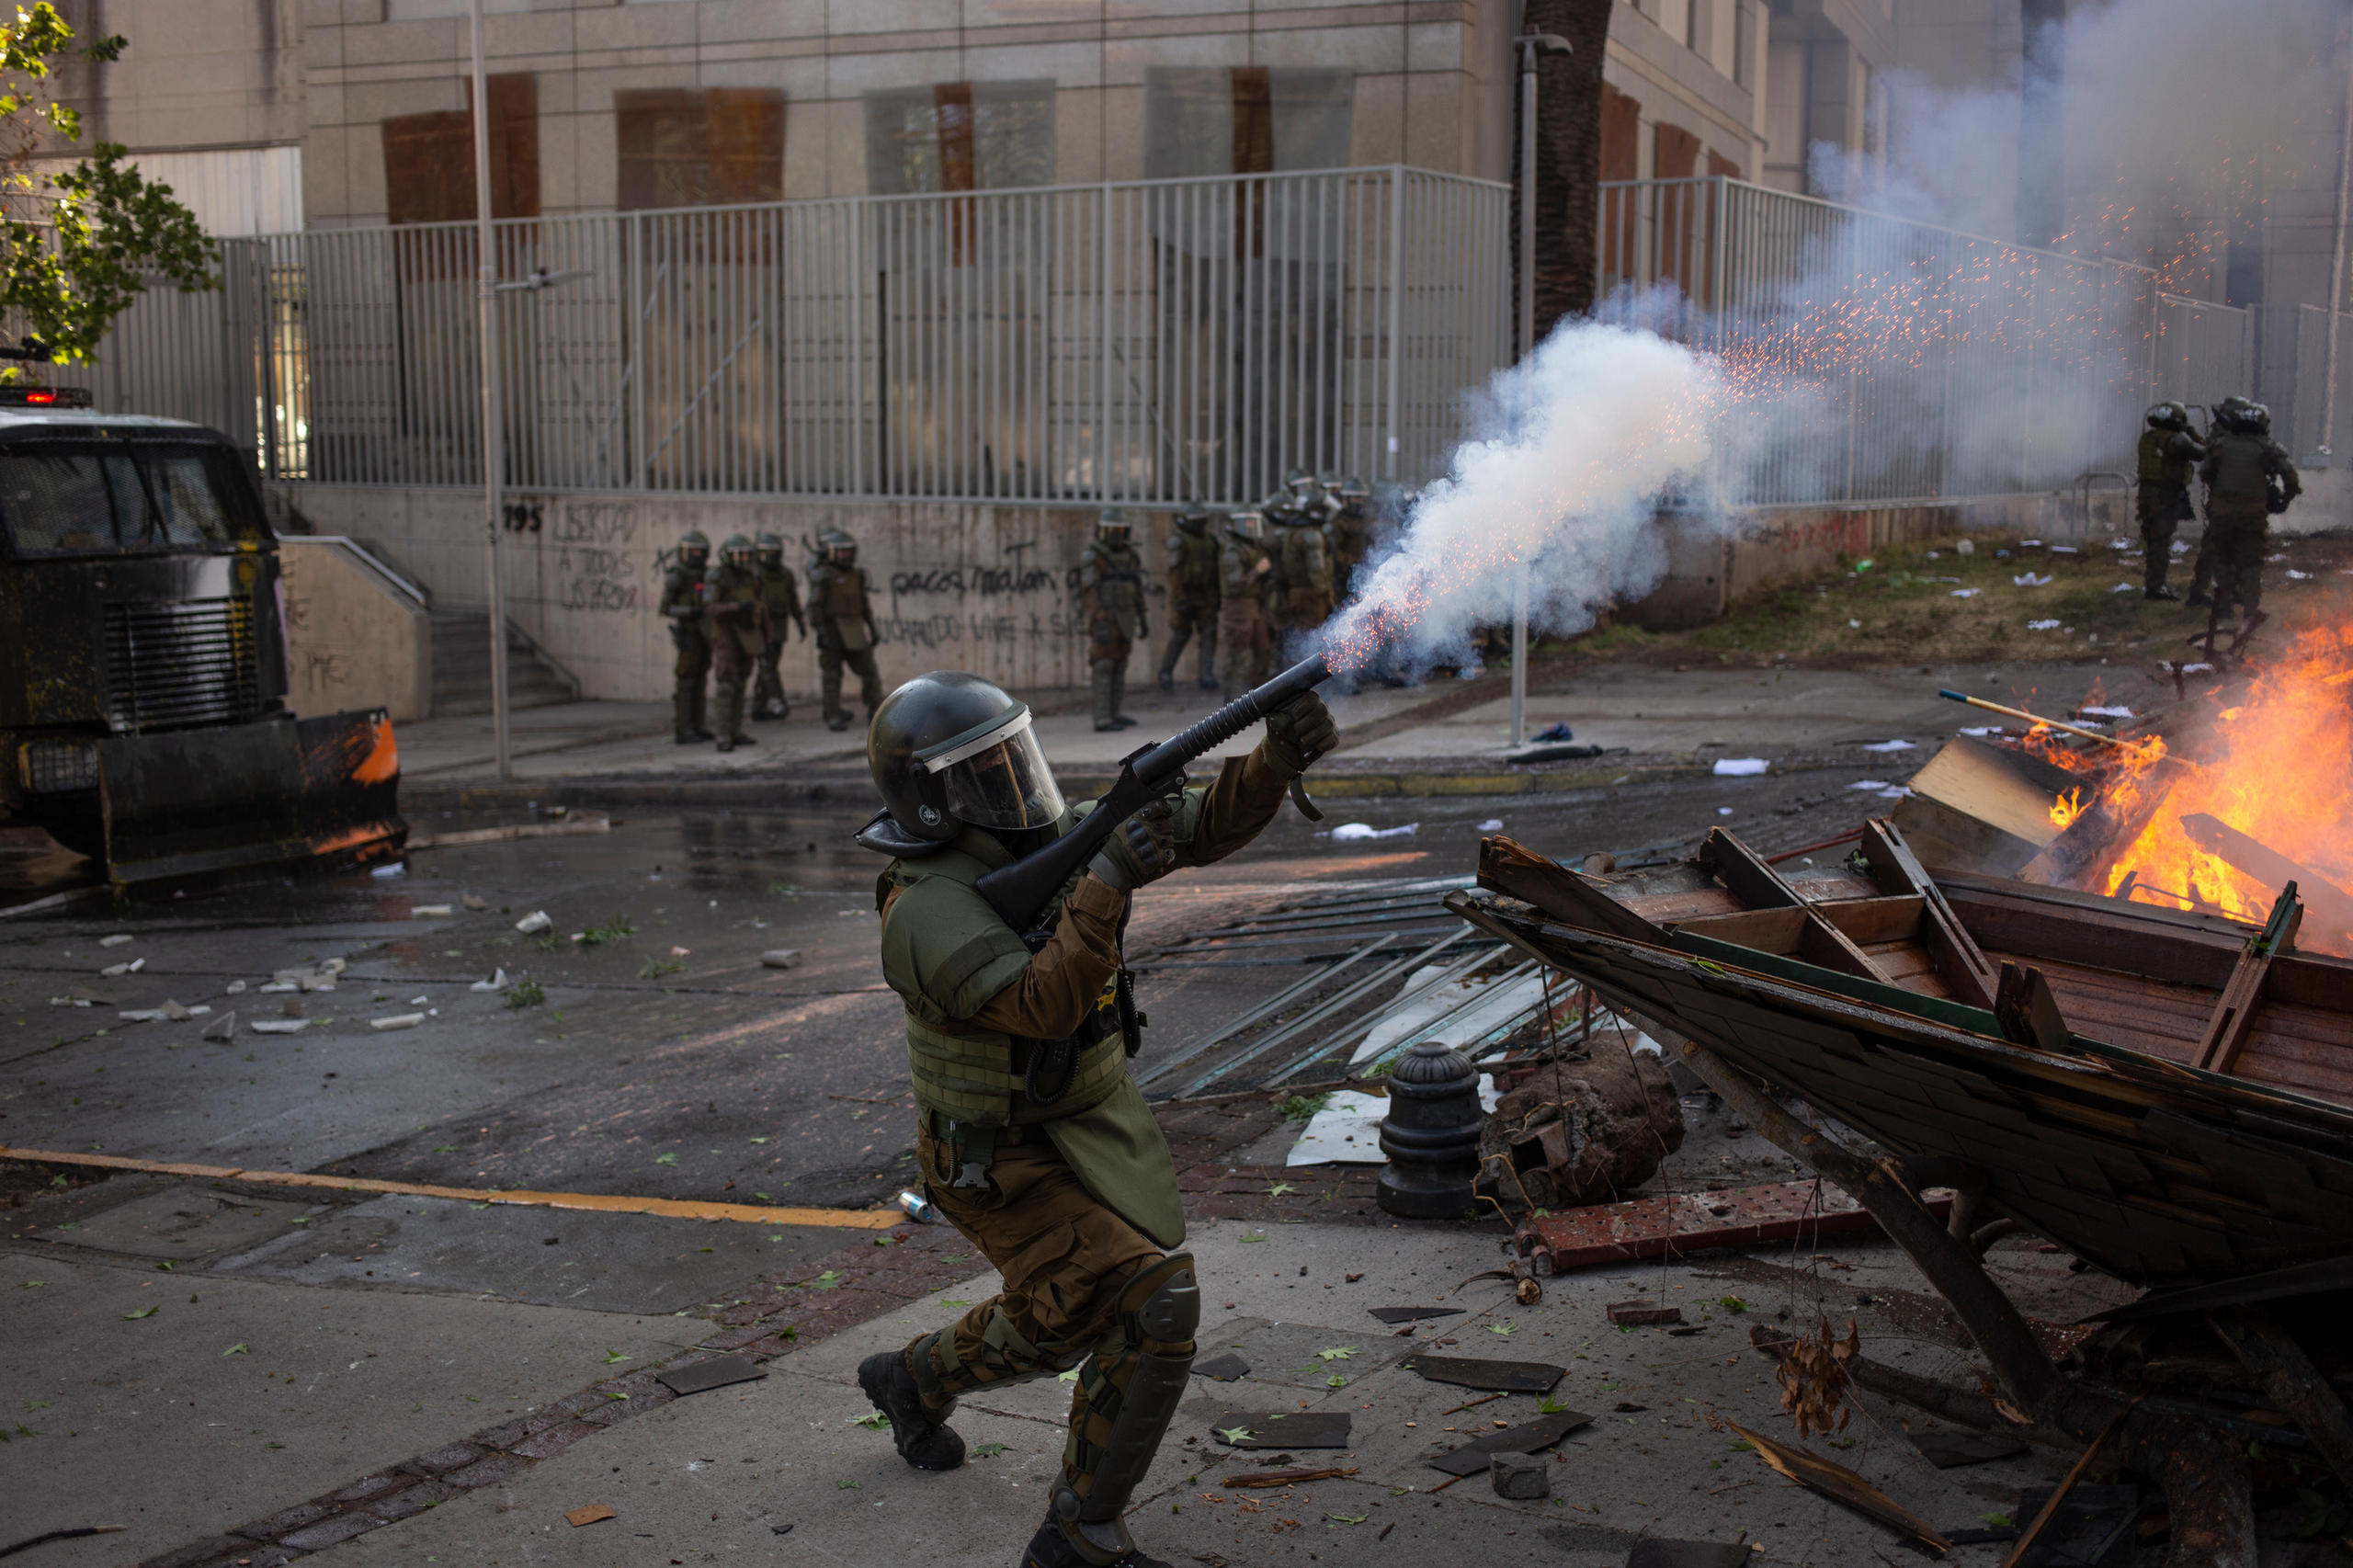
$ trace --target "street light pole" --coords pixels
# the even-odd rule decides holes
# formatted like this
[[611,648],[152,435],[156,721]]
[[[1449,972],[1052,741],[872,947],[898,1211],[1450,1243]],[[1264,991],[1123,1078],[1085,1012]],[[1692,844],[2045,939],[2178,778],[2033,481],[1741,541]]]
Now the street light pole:
[[[1570,53],[1571,44],[1560,36],[1537,32],[1533,23],[1527,23],[1516,42],[1520,51],[1520,168],[1518,358],[1524,363],[1532,353],[1535,338],[1534,290],[1537,140],[1537,62],[1540,53]],[[1525,744],[1529,577],[1528,562],[1521,560],[1515,566],[1510,725],[1511,744],[1516,749]]]
[[503,436],[500,404],[498,338],[498,265],[494,231],[483,0],[471,0],[472,112],[477,211],[481,417],[489,597],[490,665],[496,775],[502,783],[511,778],[511,751],[508,701],[506,619],[500,543],[502,522]]

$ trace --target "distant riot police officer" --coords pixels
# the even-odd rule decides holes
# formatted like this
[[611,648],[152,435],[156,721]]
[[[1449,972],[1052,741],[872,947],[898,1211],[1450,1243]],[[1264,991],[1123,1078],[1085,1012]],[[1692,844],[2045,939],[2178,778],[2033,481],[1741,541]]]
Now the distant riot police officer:
[[1331,570],[1335,600],[1346,600],[1355,589],[1355,576],[1370,551],[1371,493],[1360,479],[1350,477],[1334,481],[1325,487],[1331,501],[1328,528],[1332,554]]
[[1065,805],[1021,703],[976,675],[939,671],[906,683],[886,699],[869,730],[869,763],[886,807],[858,835],[860,846],[893,857],[878,881],[882,976],[904,1001],[922,1182],[931,1201],[1002,1274],[1002,1290],[947,1325],[863,1360],[857,1375],[904,1461],[918,1471],[951,1471],[964,1460],[964,1442],[947,1424],[961,1396],[1077,1369],[1063,1462],[1022,1568],[1168,1568],[1135,1546],[1122,1517],[1187,1390],[1201,1300],[1172,1161],[1160,1129],[1128,1070],[1139,1027],[1120,945],[1133,893],[1174,868],[1211,864],[1249,842],[1272,820],[1290,781],[1336,743],[1330,713],[1312,692],[1275,714],[1251,754],[1222,762],[1213,783],[1165,796],[1120,827],[1033,934],[1014,930],[975,890],[980,878],[1066,833],[1088,807]]
[[1079,601],[1087,615],[1094,727],[1098,733],[1124,728],[1135,722],[1123,712],[1126,667],[1134,642],[1148,636],[1141,558],[1134,547],[1130,522],[1119,508],[1105,508],[1099,515],[1095,539],[1081,555]]
[[2138,492],[2136,506],[2145,549],[2144,597],[2151,600],[2177,600],[2180,597],[2166,585],[2172,542],[2179,524],[2194,516],[2188,487],[2196,464],[2206,456],[2206,449],[2190,431],[2188,410],[2182,403],[2167,402],[2149,409],[2138,449]]
[[1221,587],[1220,635],[1225,653],[1225,685],[1238,693],[1267,679],[1270,653],[1269,627],[1262,600],[1262,588],[1272,565],[1266,548],[1264,515],[1252,509],[1229,514],[1218,539]]
[[1279,534],[1276,548],[1286,596],[1284,624],[1290,630],[1312,630],[1329,619],[1334,608],[1334,583],[1330,545],[1320,506],[1309,506],[1292,512]]
[[2216,407],[2216,425],[2199,472],[2207,483],[2208,547],[2213,562],[2215,606],[2227,614],[2234,600],[2249,623],[2260,612],[2262,560],[2267,547],[2268,516],[2285,509],[2301,492],[2301,478],[2286,449],[2269,437],[2269,412],[2262,405],[2235,395]]
[[1167,579],[1170,606],[1169,639],[1158,669],[1158,686],[1163,692],[1173,691],[1175,668],[1187,643],[1198,633],[1197,685],[1203,689],[1217,689],[1216,661],[1222,587],[1220,573],[1220,542],[1210,528],[1211,513],[1196,505],[1178,514],[1167,541]]
[[828,728],[838,733],[850,729],[851,720],[840,699],[845,667],[857,675],[870,722],[884,696],[873,651],[880,639],[870,606],[870,583],[857,561],[857,544],[845,531],[827,528],[820,537],[823,557],[810,568],[809,613],[814,623],[820,666],[823,713]]
[[680,540],[676,561],[666,570],[657,612],[668,625],[676,652],[674,665],[674,741],[680,745],[713,740],[714,735],[705,725],[705,682],[712,663],[705,610],[706,576],[710,544],[700,530],[689,530]]
[[723,753],[755,743],[745,730],[746,687],[756,663],[771,634],[752,541],[739,533],[723,541],[721,562],[707,596],[712,667],[719,722],[718,750]]
[[783,693],[779,666],[788,621],[797,628],[803,642],[810,636],[794,574],[784,562],[784,540],[774,532],[762,532],[756,541],[757,573],[761,602],[769,622],[769,633],[760,653],[752,706],[754,718],[783,720],[789,716],[789,707]]

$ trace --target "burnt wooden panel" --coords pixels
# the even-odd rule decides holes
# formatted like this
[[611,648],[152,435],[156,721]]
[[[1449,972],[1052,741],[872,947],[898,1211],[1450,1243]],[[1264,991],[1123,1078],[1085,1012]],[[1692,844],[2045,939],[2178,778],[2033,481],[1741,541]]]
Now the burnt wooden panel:
[[1752,908],[1795,907],[1806,911],[1806,923],[1799,935],[1799,950],[1808,960],[1869,979],[1885,979],[1854,941],[1824,916],[1817,906],[1811,904],[1772,867],[1736,836],[1720,828],[1711,831],[1700,851],[1700,862],[1717,874],[1729,891]]
[[618,90],[614,96],[617,140],[617,204],[624,210],[774,201],[782,198],[783,103],[779,91],[761,88],[665,89]]
[[1938,971],[1955,994],[1973,1006],[1991,1006],[1996,983],[1996,972],[1893,820],[1867,821],[1859,847],[1874,876],[1921,899],[1920,926]]

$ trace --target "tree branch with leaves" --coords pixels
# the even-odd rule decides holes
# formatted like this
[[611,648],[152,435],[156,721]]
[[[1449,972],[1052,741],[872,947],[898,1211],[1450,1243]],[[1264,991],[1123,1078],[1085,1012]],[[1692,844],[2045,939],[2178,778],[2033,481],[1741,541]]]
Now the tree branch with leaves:
[[[100,65],[119,59],[128,41],[116,34],[77,42],[77,34],[45,0],[0,21],[0,358],[28,362],[89,364],[109,326],[155,278],[186,293],[218,289],[214,244],[167,185],[143,177],[121,144],[99,141],[88,155],[66,165],[55,149],[80,142],[80,115],[57,97],[57,67],[76,58]],[[0,381],[14,381],[28,373],[13,366],[0,372]]]

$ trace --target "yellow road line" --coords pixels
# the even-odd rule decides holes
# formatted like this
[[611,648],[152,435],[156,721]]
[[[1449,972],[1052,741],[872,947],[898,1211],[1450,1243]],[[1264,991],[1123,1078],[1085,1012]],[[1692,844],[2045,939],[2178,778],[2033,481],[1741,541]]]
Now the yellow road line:
[[904,1222],[907,1217],[897,1210],[863,1210],[768,1207],[623,1196],[543,1192],[516,1189],[475,1189],[356,1177],[151,1161],[100,1154],[55,1152],[0,1145],[0,1159],[302,1187],[444,1199],[587,1211],[647,1214],[687,1219],[728,1221],[741,1223],[881,1230]]

